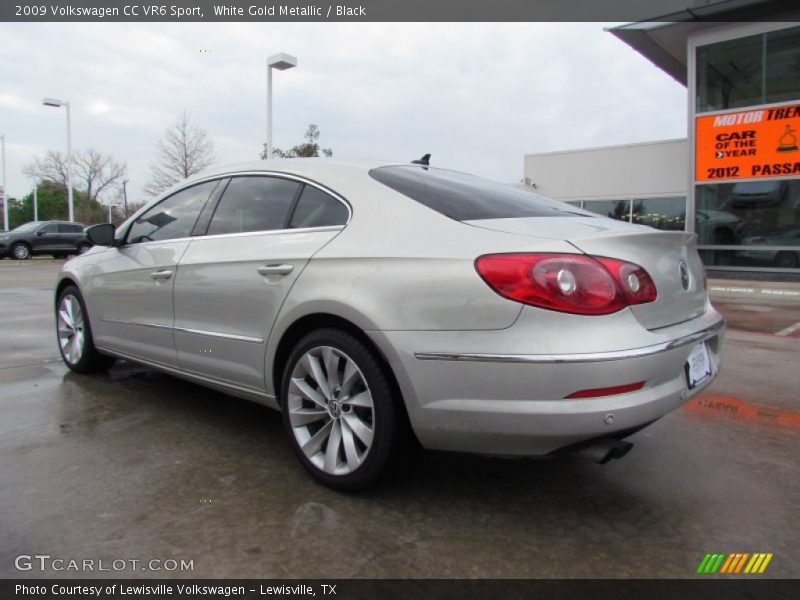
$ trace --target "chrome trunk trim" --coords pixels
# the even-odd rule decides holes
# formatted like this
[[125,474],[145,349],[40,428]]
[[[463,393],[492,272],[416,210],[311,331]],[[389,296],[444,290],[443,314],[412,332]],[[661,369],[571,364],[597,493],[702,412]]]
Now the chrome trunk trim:
[[431,352],[420,352],[413,355],[419,360],[461,361],[480,362],[523,363],[579,363],[612,361],[639,358],[649,356],[667,351],[711,338],[725,329],[725,319],[721,319],[715,323],[703,329],[669,341],[649,346],[625,350],[589,353],[563,354],[491,354],[469,353]]

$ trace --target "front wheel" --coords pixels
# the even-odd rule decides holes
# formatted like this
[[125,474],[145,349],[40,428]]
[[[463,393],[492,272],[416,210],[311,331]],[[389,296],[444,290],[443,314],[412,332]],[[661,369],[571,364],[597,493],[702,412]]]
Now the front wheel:
[[294,449],[302,464],[316,479],[333,488],[345,491],[354,491],[374,483],[399,456],[404,442],[402,400],[394,389],[385,365],[363,341],[349,333],[336,329],[322,329],[308,334],[299,341],[290,355],[282,379],[282,405],[284,422]]
[[57,330],[57,337],[62,358],[67,367],[78,373],[91,373],[105,370],[115,363],[115,358],[102,354],[95,348],[92,336],[92,332],[83,300],[79,290],[74,286],[67,286],[58,297],[56,314]]
[[25,243],[20,242],[15,244],[11,248],[11,255],[17,260],[26,260],[30,258],[32,254],[30,246]]

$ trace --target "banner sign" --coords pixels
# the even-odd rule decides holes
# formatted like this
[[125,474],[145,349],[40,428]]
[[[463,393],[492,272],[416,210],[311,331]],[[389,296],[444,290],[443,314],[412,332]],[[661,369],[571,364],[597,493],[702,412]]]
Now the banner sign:
[[700,182],[757,178],[782,178],[800,176],[800,102],[734,112],[697,116],[695,123],[695,181]]

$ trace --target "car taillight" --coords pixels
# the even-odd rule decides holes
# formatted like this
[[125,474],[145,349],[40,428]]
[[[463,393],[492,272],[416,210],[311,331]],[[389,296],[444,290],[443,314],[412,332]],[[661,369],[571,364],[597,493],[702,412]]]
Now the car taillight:
[[602,315],[614,313],[630,305],[651,302],[656,299],[656,288],[648,273],[639,265],[615,259],[575,254],[520,253],[483,255],[475,260],[475,267],[478,273],[491,288],[504,297],[530,305],[566,313],[589,315]]

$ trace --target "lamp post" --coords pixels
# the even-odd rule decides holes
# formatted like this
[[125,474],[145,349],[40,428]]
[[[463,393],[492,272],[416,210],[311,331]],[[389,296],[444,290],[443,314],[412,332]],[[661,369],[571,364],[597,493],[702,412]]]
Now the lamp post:
[[74,209],[73,202],[72,179],[71,150],[71,133],[70,104],[68,101],[51,98],[43,98],[43,105],[51,107],[65,107],[66,111],[67,131],[67,155],[66,159],[67,179],[68,211],[68,221],[74,221]]
[[37,180],[34,187],[33,192],[33,215],[34,213],[33,220],[38,222],[38,180]]
[[127,193],[126,189],[127,183],[130,181],[126,179],[125,178],[122,182],[123,193],[124,211],[124,218],[127,219],[128,215]]
[[0,144],[2,151],[2,164],[3,176],[2,180],[3,196],[4,227],[6,231],[9,229],[9,215],[8,196],[6,182],[6,169],[5,146],[5,135],[0,135]]
[[293,56],[283,53],[275,54],[267,59],[267,159],[271,159],[273,155],[272,118],[272,70],[277,69],[283,71],[297,66],[297,58]]

